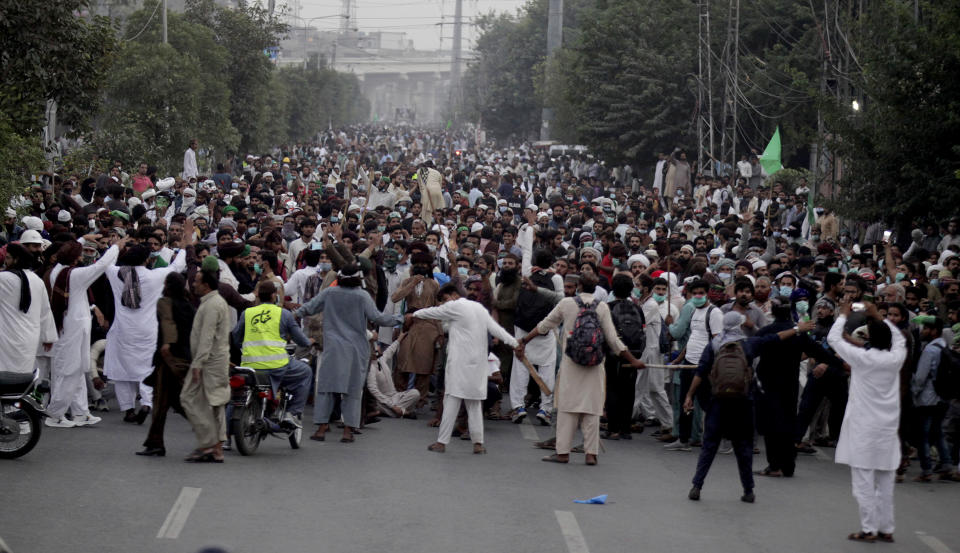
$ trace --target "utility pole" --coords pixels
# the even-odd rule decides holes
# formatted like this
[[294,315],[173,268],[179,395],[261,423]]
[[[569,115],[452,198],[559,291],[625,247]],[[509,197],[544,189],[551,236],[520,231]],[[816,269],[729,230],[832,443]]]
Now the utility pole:
[[729,7],[727,37],[724,48],[722,69],[725,76],[720,129],[721,134],[720,161],[730,162],[731,167],[735,167],[737,162],[736,148],[737,144],[737,115],[739,91],[738,86],[739,23],[739,14],[740,0],[730,0]]
[[[546,57],[547,63],[548,79],[549,73],[550,61],[554,52],[561,46],[562,42],[563,20],[563,0],[549,0],[548,17],[547,40],[547,53]],[[542,120],[540,132],[540,140],[550,140],[551,134],[551,126],[553,122],[554,116],[553,108],[545,105],[542,109]]]
[[[712,49],[710,41],[709,0],[698,0],[698,132],[698,170],[702,171],[704,164],[704,151],[708,150],[713,156],[714,146],[714,130],[712,84]],[[704,113],[704,106],[706,102],[706,117]],[[706,69],[706,75],[704,75],[704,65]],[[705,139],[705,130],[707,135]]]
[[451,76],[450,81],[451,97],[450,104],[455,120],[459,114],[461,101],[461,69],[462,47],[462,30],[463,0],[456,0],[455,9],[452,54]]
[[162,43],[167,45],[168,41],[168,37],[167,12],[167,0],[162,0],[162,12],[161,16],[162,32]]

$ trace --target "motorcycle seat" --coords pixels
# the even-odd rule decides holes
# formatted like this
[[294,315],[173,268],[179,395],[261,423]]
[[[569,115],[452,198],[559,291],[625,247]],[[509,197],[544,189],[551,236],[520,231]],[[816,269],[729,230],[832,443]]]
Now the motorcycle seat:
[[34,378],[33,373],[20,373],[0,371],[0,395],[17,394],[22,394],[27,388]]

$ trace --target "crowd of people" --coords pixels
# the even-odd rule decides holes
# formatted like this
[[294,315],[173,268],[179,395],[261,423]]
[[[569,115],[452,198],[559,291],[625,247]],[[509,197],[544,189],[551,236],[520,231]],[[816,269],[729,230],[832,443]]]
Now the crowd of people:
[[[716,453],[735,453],[746,503],[755,501],[753,459],[762,438],[767,465],[756,475],[789,478],[798,470],[797,456],[836,447],[836,461],[850,465],[863,526],[851,540],[893,540],[892,488],[918,459],[915,481],[960,480],[955,468],[960,442],[960,395],[955,378],[960,325],[960,219],[912,221],[908,237],[889,232],[889,222],[852,223],[808,202],[807,183],[789,186],[746,159],[720,174],[702,173],[679,151],[662,154],[648,183],[634,167],[611,167],[587,154],[555,157],[531,144],[493,148],[451,131],[369,127],[323,132],[317,141],[219,161],[201,172],[195,140],[185,152],[181,174],[161,178],[146,161],[130,174],[118,161],[104,174],[47,175],[7,209],[2,232],[6,270],[0,273],[0,353],[5,371],[41,371],[52,382],[46,425],[63,429],[96,424],[107,407],[104,388],[111,387],[126,423],[152,422],[141,455],[164,455],[164,422],[170,408],[188,417],[198,438],[189,462],[222,462],[231,439],[226,433],[230,364],[254,367],[294,395],[284,424],[301,425],[306,404],[313,403],[314,440],[324,440],[331,424],[341,424],[345,444],[379,417],[428,418],[440,431],[430,450],[442,453],[455,435],[472,441],[474,453],[485,453],[483,419],[556,425],[556,438],[536,444],[554,452],[543,461],[565,463],[578,451],[590,466],[598,463],[601,440],[628,440],[648,430],[671,453],[701,448],[689,499],[698,499]],[[584,444],[573,445],[579,427]]]

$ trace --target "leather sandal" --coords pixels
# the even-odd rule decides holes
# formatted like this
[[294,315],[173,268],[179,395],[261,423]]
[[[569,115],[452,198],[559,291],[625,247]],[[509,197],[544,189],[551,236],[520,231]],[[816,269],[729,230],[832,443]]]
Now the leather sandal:
[[565,464],[569,462],[569,458],[563,458],[556,454],[551,455],[542,458],[542,461],[547,462]]
[[872,533],[867,533],[861,531],[850,534],[848,537],[848,540],[872,543],[876,540],[876,536]]

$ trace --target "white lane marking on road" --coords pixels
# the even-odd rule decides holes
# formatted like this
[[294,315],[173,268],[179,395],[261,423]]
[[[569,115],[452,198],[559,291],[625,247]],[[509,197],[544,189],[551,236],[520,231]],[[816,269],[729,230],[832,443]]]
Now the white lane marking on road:
[[568,511],[555,511],[556,518],[561,528],[569,553],[589,553],[589,549],[581,532],[580,527],[573,513]]
[[536,426],[531,423],[529,424],[525,422],[518,425],[523,438],[533,441],[539,441],[540,439]]
[[183,487],[179,495],[156,537],[159,538],[177,539],[200,495],[202,488],[187,487]]
[[916,533],[918,538],[933,551],[936,553],[954,553],[949,547],[936,537],[926,534],[925,532],[917,531]]
[[3,540],[4,539],[0,538],[0,553],[12,553],[12,551]]

